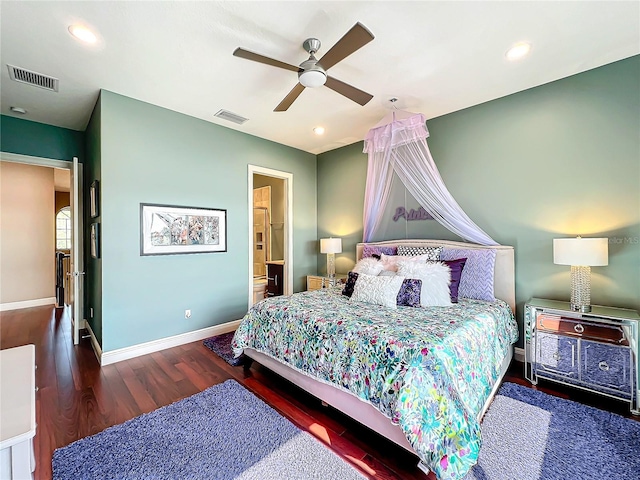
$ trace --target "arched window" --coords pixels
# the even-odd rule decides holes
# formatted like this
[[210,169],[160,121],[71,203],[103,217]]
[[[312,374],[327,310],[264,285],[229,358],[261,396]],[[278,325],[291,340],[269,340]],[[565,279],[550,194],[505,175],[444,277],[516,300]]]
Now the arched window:
[[56,249],[62,249],[64,250],[71,249],[71,241],[72,235],[71,216],[70,207],[68,206],[61,209],[56,216]]

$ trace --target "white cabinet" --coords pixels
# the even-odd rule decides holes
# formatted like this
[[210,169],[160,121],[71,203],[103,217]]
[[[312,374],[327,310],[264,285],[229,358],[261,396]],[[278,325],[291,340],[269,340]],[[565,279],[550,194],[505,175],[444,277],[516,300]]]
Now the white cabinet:
[[32,479],[35,468],[35,459],[33,447],[33,441],[36,431],[35,398],[35,345],[27,345],[0,351],[0,478],[17,480]]

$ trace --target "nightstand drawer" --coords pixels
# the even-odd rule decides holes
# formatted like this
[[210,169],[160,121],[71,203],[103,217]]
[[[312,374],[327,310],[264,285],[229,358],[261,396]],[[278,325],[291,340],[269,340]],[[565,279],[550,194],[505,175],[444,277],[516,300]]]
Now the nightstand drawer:
[[579,375],[579,366],[577,357],[578,347],[578,341],[577,339],[564,336],[540,332],[537,337],[536,342],[536,360],[534,367],[536,374],[540,376],[554,376],[568,378],[578,379]]
[[[331,283],[329,278],[321,276],[313,275],[307,275],[307,291],[311,291],[330,287]],[[345,283],[346,279],[346,275],[337,274],[335,278],[335,284],[341,284]]]
[[307,289],[308,291],[317,290],[323,288],[323,277],[315,276],[307,276]]
[[580,348],[582,372],[581,380],[586,383],[596,387],[601,387],[625,393],[631,397],[633,385],[633,369],[630,352],[628,348],[588,341],[583,341]]
[[601,323],[596,324],[580,319],[575,319],[567,317],[545,313],[537,314],[537,329],[541,331],[553,332],[564,335],[576,336],[581,338],[628,346],[629,344],[622,327],[616,325],[612,325]]

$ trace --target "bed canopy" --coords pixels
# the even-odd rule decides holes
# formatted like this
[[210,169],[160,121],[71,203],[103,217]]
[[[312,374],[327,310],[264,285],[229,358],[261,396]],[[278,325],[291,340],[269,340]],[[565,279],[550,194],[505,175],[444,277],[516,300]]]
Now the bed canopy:
[[497,243],[468,217],[448,191],[431,156],[426,140],[429,135],[424,115],[395,111],[391,115],[391,122],[385,124],[385,119],[367,133],[364,143],[364,153],[368,153],[368,163],[364,207],[364,223],[363,242],[369,242],[379,226],[389,198],[394,171],[409,192],[432,217],[449,230],[468,241],[484,245],[497,245]]

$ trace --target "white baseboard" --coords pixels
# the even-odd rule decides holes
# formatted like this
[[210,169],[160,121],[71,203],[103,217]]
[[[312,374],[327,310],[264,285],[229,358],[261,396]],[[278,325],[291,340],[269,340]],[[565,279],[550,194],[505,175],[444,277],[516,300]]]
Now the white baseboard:
[[92,346],[97,358],[99,364],[100,362],[101,364],[102,351],[101,347],[88,321],[85,318],[84,323],[85,321],[85,327],[88,331],[90,335],[91,341]]
[[[177,335],[140,344],[115,350],[105,352],[96,350],[101,366],[104,366],[169,348],[189,343],[236,330],[241,320],[237,320],[205,328],[198,330]],[[98,345],[92,332],[90,330],[92,337],[92,342],[95,350]]]
[[0,304],[0,311],[6,311],[20,309],[42,306],[53,304],[56,304],[56,297],[48,297],[44,298],[29,300],[14,302],[9,302]]
[[519,362],[524,363],[525,360],[524,349],[519,347],[515,347],[514,350],[514,360],[518,361]]

